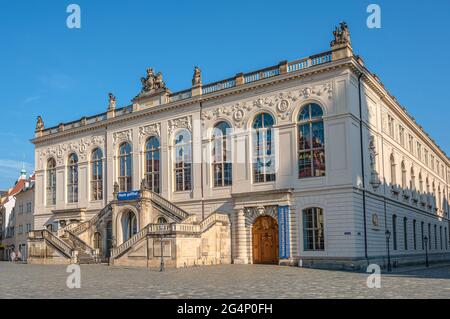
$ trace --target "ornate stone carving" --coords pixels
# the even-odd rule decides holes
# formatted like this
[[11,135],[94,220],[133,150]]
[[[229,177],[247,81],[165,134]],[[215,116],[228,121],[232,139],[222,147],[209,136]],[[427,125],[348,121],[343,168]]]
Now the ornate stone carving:
[[274,218],[276,220],[278,220],[278,206],[272,205],[274,206],[265,206],[259,205],[261,206],[251,207],[246,207],[244,210],[244,214],[246,218],[250,225],[253,224],[256,219],[261,216],[270,216]]
[[132,140],[132,129],[128,129],[128,130],[113,133],[113,144],[115,145],[122,142],[131,142]]
[[201,72],[200,68],[197,66],[195,66],[194,73],[192,81],[192,85],[193,87],[202,85],[202,81]]
[[153,69],[148,67],[147,72],[147,76],[141,78],[142,88],[140,95],[144,95],[151,94],[159,90],[162,90],[166,88],[165,82],[163,81],[163,77],[161,72],[158,72],[155,76]]
[[35,131],[38,132],[43,130],[44,128],[44,123],[41,116],[39,115],[37,118],[36,128]]
[[330,100],[333,96],[332,82],[329,82],[324,84],[310,87],[306,87],[297,91],[293,91],[281,92],[272,96],[262,98],[260,97],[253,101],[240,102],[227,107],[219,107],[215,109],[203,111],[201,118],[204,126],[206,120],[207,121],[216,120],[221,117],[228,117],[232,121],[234,126],[238,128],[242,127],[249,113],[256,108],[263,108],[265,107],[273,110],[279,118],[284,119],[288,118],[292,111],[292,105],[301,98],[305,99],[311,97],[312,95],[321,96],[326,95]]
[[151,135],[157,136],[161,136],[161,127],[160,123],[156,123],[154,124],[153,124],[142,127],[139,128],[139,137],[141,141],[149,136],[153,136]]
[[108,111],[113,110],[116,108],[116,100],[115,96],[111,93],[108,94],[109,98]]
[[191,116],[186,116],[186,117],[170,120],[169,121],[169,135],[172,135],[175,130],[180,128],[184,128],[192,132],[192,120]]
[[58,165],[64,165],[64,160],[71,152],[76,153],[80,160],[81,161],[85,161],[88,157],[88,150],[97,147],[103,147],[105,140],[104,136],[93,136],[91,137],[83,138],[77,141],[73,141],[65,143],[60,144],[56,146],[50,147],[40,151],[39,154],[40,167],[43,167],[43,161],[50,157],[55,157]]
[[341,22],[339,26],[340,27],[336,27],[334,33],[333,31],[334,39],[330,44],[331,46],[332,47],[340,45],[351,45],[350,34],[349,29],[346,23],[345,22]]

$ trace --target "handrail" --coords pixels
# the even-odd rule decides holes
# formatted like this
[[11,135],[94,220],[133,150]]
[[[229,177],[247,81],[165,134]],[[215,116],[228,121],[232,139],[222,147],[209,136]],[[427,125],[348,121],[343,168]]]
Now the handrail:
[[71,223],[61,228],[56,231],[56,236],[58,237],[62,237],[64,234],[66,230],[71,230],[78,226],[80,224],[75,223]]
[[116,248],[112,248],[111,253],[111,258],[115,258],[122,254],[124,252],[138,241],[146,236],[149,230],[148,224],[147,226],[142,229],[137,233],[129,239],[117,247]]
[[49,242],[65,255],[70,258],[72,258],[72,254],[73,250],[70,246],[55,235],[51,232],[45,229],[43,230],[30,231],[27,236],[31,239],[42,238],[48,241]]
[[190,216],[190,214],[185,211],[164,198],[160,195],[156,193],[152,192],[150,192],[152,200],[167,210],[171,211],[181,219],[179,220],[184,220]]
[[88,254],[92,255],[93,257],[95,254],[95,249],[91,247],[84,241],[77,236],[72,233],[71,231],[67,230],[65,232],[68,236],[68,238],[69,240],[77,242],[77,244],[74,244],[75,248],[80,247]]
[[81,234],[91,227],[92,226],[101,218],[108,212],[109,212],[111,208],[111,204],[107,204],[102,210],[89,220],[84,222],[80,224],[76,227],[71,230],[72,233],[77,236]]

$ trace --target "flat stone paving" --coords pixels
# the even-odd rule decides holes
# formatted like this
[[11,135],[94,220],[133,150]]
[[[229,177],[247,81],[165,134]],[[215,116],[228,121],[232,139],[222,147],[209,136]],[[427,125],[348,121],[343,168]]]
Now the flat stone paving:
[[320,270],[281,266],[247,265],[231,265],[198,267],[182,269],[168,269],[161,274],[158,270],[137,268],[111,267],[100,265],[81,265],[81,289],[69,289],[66,285],[67,276],[66,266],[56,265],[29,265],[0,262],[0,298],[216,298],[220,299],[235,298],[450,298],[450,266],[435,267],[381,276],[381,289],[369,289],[366,284],[368,274],[351,272]]

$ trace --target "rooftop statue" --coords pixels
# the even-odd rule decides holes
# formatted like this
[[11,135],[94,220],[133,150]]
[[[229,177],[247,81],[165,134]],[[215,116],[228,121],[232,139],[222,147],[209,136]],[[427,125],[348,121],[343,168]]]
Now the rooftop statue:
[[194,73],[192,81],[192,86],[198,86],[202,84],[201,71],[198,66],[195,66]]
[[41,116],[39,115],[37,118],[36,131],[42,131],[44,128],[44,123]]
[[116,107],[116,97],[111,93],[108,94],[109,98],[109,101],[108,110],[114,110]]
[[333,48],[333,46],[347,44],[351,45],[350,34],[349,29],[346,23],[345,22],[341,22],[338,28],[337,26],[334,32],[333,31],[334,39],[330,44]]
[[147,72],[147,76],[141,78],[142,88],[141,94],[150,93],[152,93],[156,91],[156,90],[165,89],[165,84],[163,80],[162,74],[163,73],[159,72],[155,75],[153,69],[148,67]]

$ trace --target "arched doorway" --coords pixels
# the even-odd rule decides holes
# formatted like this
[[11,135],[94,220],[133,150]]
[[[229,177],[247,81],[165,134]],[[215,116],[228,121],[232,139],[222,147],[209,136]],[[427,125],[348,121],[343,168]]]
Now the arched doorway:
[[127,212],[123,214],[122,220],[123,238],[123,242],[125,242],[135,235],[138,231],[137,226],[137,218],[134,212],[130,211]]
[[103,256],[103,238],[101,233],[100,232],[96,232],[94,235],[94,249],[99,249],[99,256]]
[[277,221],[273,218],[269,216],[261,216],[255,220],[252,230],[253,248],[253,264],[278,264],[279,249],[278,236],[278,226]]

